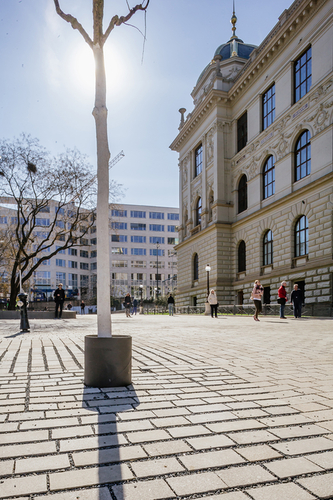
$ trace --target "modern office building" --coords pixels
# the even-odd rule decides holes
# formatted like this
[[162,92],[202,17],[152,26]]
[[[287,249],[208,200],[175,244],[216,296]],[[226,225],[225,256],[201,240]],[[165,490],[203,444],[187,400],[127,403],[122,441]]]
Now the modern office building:
[[179,153],[180,209],[179,244],[176,248],[178,260],[178,288],[177,303],[185,305],[202,304],[206,298],[207,263],[210,268],[210,285],[215,288],[221,304],[248,304],[254,280],[259,278],[265,287],[264,303],[276,302],[277,291],[282,280],[287,281],[289,293],[296,281],[304,291],[306,303],[328,308],[332,306],[333,238],[333,170],[332,166],[333,124],[333,6],[332,0],[296,0],[280,16],[277,23],[258,47],[244,42],[236,34],[236,15],[232,16],[232,37],[206,57],[210,61],[200,74],[192,93],[194,109],[185,117],[186,109],[180,109],[181,117],[179,132],[170,147]]
[[179,208],[135,205],[113,205],[110,214],[110,245],[111,291],[113,296],[118,297],[124,296],[128,292],[133,296],[147,298],[157,298],[177,289],[177,257],[174,248],[178,243]]

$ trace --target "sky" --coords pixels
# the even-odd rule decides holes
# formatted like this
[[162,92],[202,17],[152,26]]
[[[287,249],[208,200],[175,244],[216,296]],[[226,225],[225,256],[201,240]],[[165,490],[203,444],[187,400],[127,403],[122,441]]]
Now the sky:
[[[138,12],[129,22],[135,27],[123,25],[114,29],[105,45],[105,60],[107,75],[108,134],[111,158],[123,151],[125,156],[112,167],[109,177],[122,185],[123,196],[118,199],[119,203],[179,207],[178,176],[178,153],[170,150],[169,146],[177,135],[180,121],[179,109],[185,107],[188,113],[193,110],[193,102],[190,95],[201,72],[211,60],[217,47],[229,40],[232,34],[230,20],[233,8],[233,0],[151,0],[146,15]],[[95,125],[92,113],[94,102],[94,64],[92,51],[79,33],[56,14],[53,0],[0,0],[0,66],[1,70],[0,101],[0,139],[14,139],[24,132],[36,138],[53,156],[74,148],[87,155],[93,176],[96,172],[96,144]],[[259,45],[275,25],[283,11],[291,6],[291,0],[236,0],[237,30],[235,34],[246,43]],[[75,16],[91,37],[92,31],[92,0],[59,0],[62,10]],[[128,12],[126,0],[105,0],[105,30],[113,14],[124,15]],[[137,4],[137,0],[128,0],[131,7]]]

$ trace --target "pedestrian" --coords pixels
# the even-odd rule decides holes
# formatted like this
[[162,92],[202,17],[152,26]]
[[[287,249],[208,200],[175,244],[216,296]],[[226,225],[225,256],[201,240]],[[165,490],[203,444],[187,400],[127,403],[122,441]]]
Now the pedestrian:
[[71,310],[72,309],[72,305],[70,301],[67,306],[67,310]]
[[[65,298],[65,293],[63,289],[63,284],[59,283],[57,288],[53,294],[55,302],[55,317],[57,320],[58,316],[60,320],[62,314],[63,306]],[[58,315],[58,310],[59,311],[59,317]]]
[[85,304],[83,300],[82,300],[80,305],[81,309],[81,314],[85,314]]
[[280,305],[280,319],[286,319],[286,317],[284,315],[285,305],[287,301],[287,295],[286,288],[285,288],[287,284],[285,281],[282,281],[280,288],[278,290],[278,302]]
[[137,306],[138,302],[136,298],[134,298],[133,303],[132,315],[133,314],[135,314],[136,316],[137,312]]
[[253,317],[255,321],[260,321],[258,317],[259,313],[263,312],[262,311],[262,297],[264,289],[261,284],[259,280],[255,280],[253,289],[251,294],[251,298],[254,302],[255,309],[255,313]]
[[173,316],[174,314],[174,307],[175,301],[173,295],[170,293],[167,300],[169,313],[169,316]]
[[127,293],[125,297],[124,302],[125,307],[126,317],[131,317],[130,312],[131,302],[131,298],[129,293]]
[[218,302],[217,297],[214,290],[212,288],[208,297],[208,301],[210,305],[211,313],[211,317],[213,318],[215,314],[215,318],[217,318],[217,312]]
[[291,292],[290,303],[294,304],[293,305],[294,316],[296,318],[294,319],[301,318],[301,313],[302,305],[304,301],[303,298],[303,294],[302,290],[298,288],[298,284],[294,284],[293,291]]

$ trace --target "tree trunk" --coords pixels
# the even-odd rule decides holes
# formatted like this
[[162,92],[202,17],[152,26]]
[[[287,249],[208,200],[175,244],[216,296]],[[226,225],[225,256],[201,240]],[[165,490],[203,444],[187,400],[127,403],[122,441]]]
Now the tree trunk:
[[111,337],[110,286],[109,219],[109,162],[110,154],[108,145],[107,128],[106,85],[106,80],[103,48],[96,44],[93,47],[95,63],[95,106],[93,111],[93,115],[95,119],[97,144],[97,178],[98,186],[97,209],[97,319],[97,328],[99,337]]

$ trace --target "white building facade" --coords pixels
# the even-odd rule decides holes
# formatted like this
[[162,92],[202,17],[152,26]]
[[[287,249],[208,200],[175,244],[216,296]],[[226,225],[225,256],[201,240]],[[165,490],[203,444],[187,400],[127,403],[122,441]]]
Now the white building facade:
[[215,288],[221,304],[248,304],[254,280],[259,278],[265,287],[264,303],[276,302],[277,292],[282,280],[287,281],[289,293],[294,283],[299,283],[305,294],[305,302],[330,307],[332,303],[333,241],[333,170],[332,165],[333,117],[333,3],[329,0],[297,0],[281,14],[278,22],[259,47],[246,44],[235,35],[237,16],[232,17],[233,34],[229,41],[218,47],[211,62],[200,75],[192,93],[195,109],[184,119],[185,109],[180,110],[182,116],[178,134],[170,147],[179,153],[180,207],[179,244],[176,248],[178,259],[178,305],[204,304],[206,298],[206,264],[210,265],[210,285]]

